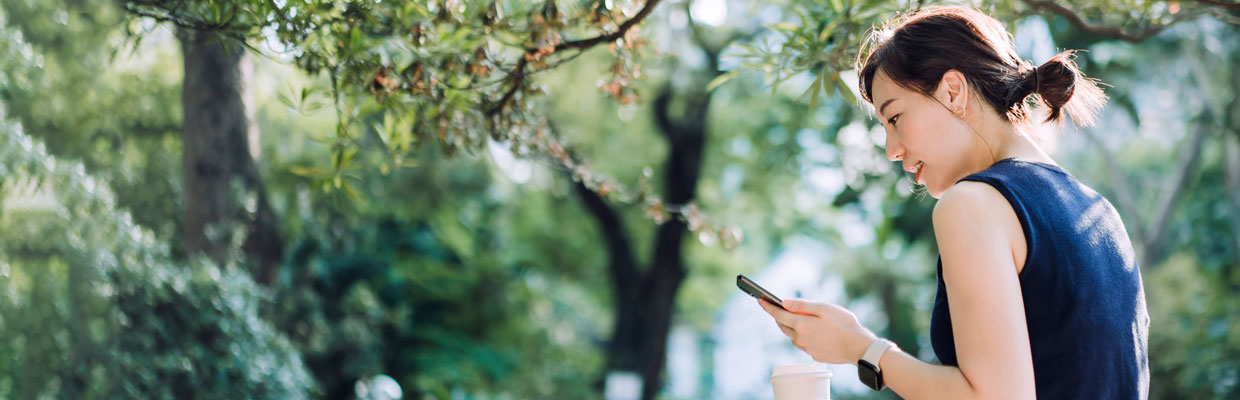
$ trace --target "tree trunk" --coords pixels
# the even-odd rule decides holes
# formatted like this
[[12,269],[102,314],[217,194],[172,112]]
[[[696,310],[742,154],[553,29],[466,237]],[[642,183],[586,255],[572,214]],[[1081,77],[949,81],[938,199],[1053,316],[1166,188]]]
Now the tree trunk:
[[635,350],[642,347],[634,340],[639,336],[633,333],[637,325],[635,308],[639,307],[637,295],[637,285],[642,276],[633,253],[631,242],[619,215],[600,195],[588,188],[582,183],[577,183],[574,187],[587,211],[591,213],[598,225],[608,250],[609,260],[609,270],[614,306],[616,310],[612,335],[607,350],[608,358],[604,373],[594,385],[600,390],[604,388],[608,371],[637,371],[640,364],[638,354]]
[[[660,226],[657,232],[651,264],[645,271],[639,271],[627,234],[617,213],[596,193],[578,183],[576,190],[586,208],[595,218],[606,241],[610,257],[609,266],[616,305],[615,323],[609,347],[606,368],[598,386],[603,388],[607,375],[613,372],[637,373],[642,379],[641,398],[654,399],[662,387],[668,338],[675,307],[675,298],[687,274],[682,251],[687,224],[675,218]],[[693,93],[682,117],[674,120],[670,113],[672,94],[670,86],[665,86],[653,104],[659,127],[671,146],[665,166],[665,182],[664,199],[667,204],[677,205],[686,204],[693,200],[700,175],[701,161],[706,135],[705,123],[710,93],[703,91]]]
[[182,29],[178,35],[182,45],[184,64],[184,74],[182,98],[184,113],[182,134],[185,205],[184,246],[188,255],[206,254],[217,262],[225,262],[235,234],[243,234],[242,251],[256,281],[267,285],[274,279],[282,258],[283,244],[278,231],[276,218],[270,206],[251,151],[250,137],[251,133],[243,96],[246,85],[244,70],[244,47],[211,32]]
[[[662,386],[667,343],[675,307],[675,297],[687,273],[682,252],[687,223],[673,218],[658,229],[651,267],[643,280],[639,297],[645,304],[637,310],[643,325],[639,342],[643,344],[641,374],[643,381],[643,400],[654,400]],[[654,102],[656,122],[670,145],[665,172],[664,196],[667,204],[687,204],[694,199],[699,178],[706,135],[706,123],[711,93],[704,90],[695,91],[689,96],[684,113],[678,121],[669,116],[672,92],[669,84],[663,88]]]
[[[609,266],[616,305],[615,318],[606,366],[597,386],[604,388],[607,376],[613,372],[637,373],[642,380],[641,399],[654,400],[662,387],[668,341],[678,290],[689,273],[682,252],[685,234],[689,232],[684,221],[672,219],[660,226],[657,232],[650,266],[644,271],[639,270],[627,234],[617,213],[596,193],[578,183],[577,191],[587,209],[594,216],[606,240],[610,258]],[[722,42],[712,43],[693,25],[693,41],[708,54],[709,65],[699,85],[687,93],[683,112],[677,116],[672,115],[673,90],[669,82],[664,85],[652,103],[656,124],[670,146],[664,169],[664,203],[670,205],[684,205],[693,201],[701,174],[702,158],[707,135],[707,117],[713,92],[705,90],[706,83],[719,75],[718,58],[726,44],[744,35],[735,33]]]

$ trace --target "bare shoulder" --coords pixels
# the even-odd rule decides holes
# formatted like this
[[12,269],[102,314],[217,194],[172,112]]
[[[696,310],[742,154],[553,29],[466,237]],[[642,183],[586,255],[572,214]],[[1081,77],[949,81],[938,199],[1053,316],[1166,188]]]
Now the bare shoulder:
[[933,213],[934,228],[941,252],[958,254],[962,252],[975,253],[983,246],[994,251],[993,255],[1005,255],[1008,260],[1013,263],[1018,274],[1022,270],[1027,250],[1023,231],[1018,218],[1010,203],[997,189],[983,182],[964,181],[957,184],[947,191],[936,204]]
[[936,204],[933,213],[933,218],[936,225],[943,224],[964,223],[973,225],[985,219],[980,217],[1004,212],[1013,213],[1010,205],[1002,194],[992,186],[981,182],[964,181],[958,183],[943,194]]

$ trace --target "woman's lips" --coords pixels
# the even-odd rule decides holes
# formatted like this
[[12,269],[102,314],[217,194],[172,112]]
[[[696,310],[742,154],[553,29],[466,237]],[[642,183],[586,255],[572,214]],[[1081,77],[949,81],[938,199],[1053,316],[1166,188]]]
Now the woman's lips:
[[917,184],[924,185],[924,182],[922,182],[921,177],[924,166],[924,163],[919,161],[914,167],[916,170],[915,177],[914,179]]

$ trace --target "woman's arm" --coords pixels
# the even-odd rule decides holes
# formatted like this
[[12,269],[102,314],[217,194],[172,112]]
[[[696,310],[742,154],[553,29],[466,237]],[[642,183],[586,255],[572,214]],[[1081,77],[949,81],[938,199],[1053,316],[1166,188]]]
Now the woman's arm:
[[[895,349],[884,354],[879,363],[886,384],[904,399],[1030,399],[1035,397],[1034,374],[1016,261],[1025,257],[1024,238],[1017,217],[1001,194],[988,185],[974,182],[962,182],[945,194],[935,207],[934,222],[948,295],[959,367],[931,365]],[[796,346],[823,363],[855,363],[875,336],[859,325],[851,312],[834,305],[790,300],[784,304],[792,313],[785,312],[763,302],[763,306],[777,321]]]
[[995,188],[983,183],[965,181],[950,189],[936,205],[933,215],[935,232],[943,265],[943,277],[946,287],[959,367],[936,366],[925,363],[901,352],[885,354],[879,365],[889,386],[904,398],[1015,399],[1035,397],[1033,366],[1016,259],[1023,261],[1027,250],[1019,220],[1005,198]]

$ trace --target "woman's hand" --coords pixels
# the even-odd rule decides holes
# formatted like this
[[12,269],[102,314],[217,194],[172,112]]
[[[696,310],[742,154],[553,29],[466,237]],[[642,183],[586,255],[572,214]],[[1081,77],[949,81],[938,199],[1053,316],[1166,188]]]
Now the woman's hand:
[[855,364],[861,358],[871,342],[878,337],[860,325],[855,315],[846,309],[830,304],[809,302],[801,300],[790,299],[782,301],[786,311],[764,300],[758,300],[763,309],[774,318],[782,330],[792,341],[796,347],[810,355],[815,361],[834,364]]

